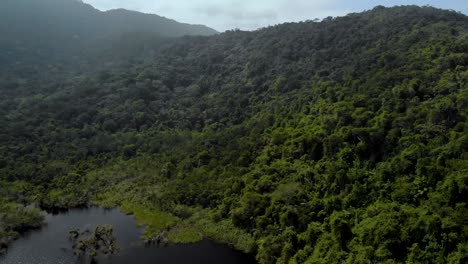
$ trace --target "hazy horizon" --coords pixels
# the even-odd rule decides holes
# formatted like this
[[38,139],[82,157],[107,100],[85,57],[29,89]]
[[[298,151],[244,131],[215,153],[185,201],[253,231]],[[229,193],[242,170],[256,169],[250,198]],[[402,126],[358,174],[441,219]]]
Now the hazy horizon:
[[341,0],[260,0],[256,1],[234,0],[193,0],[189,2],[184,0],[161,1],[137,0],[130,1],[118,0],[85,0],[83,1],[102,11],[120,8],[159,15],[185,23],[206,25],[221,32],[232,29],[251,30],[287,22],[296,22],[318,18],[322,19],[329,16],[342,16],[354,12],[359,12],[371,9],[378,5],[388,6],[403,5],[430,5],[438,8],[449,9],[468,14],[468,2],[460,0],[432,0],[428,1],[412,0],[406,1],[402,0],[379,2],[381,1],[358,0],[353,2]]

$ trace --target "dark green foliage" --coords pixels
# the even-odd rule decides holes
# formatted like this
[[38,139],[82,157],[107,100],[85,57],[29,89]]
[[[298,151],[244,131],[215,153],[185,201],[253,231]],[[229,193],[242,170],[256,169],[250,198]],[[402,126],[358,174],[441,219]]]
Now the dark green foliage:
[[[252,32],[232,31],[210,37],[190,37],[156,40],[141,34],[142,43],[151,43],[147,49],[133,49],[138,43],[122,40],[108,55],[95,51],[100,57],[91,58],[85,54],[66,67],[57,61],[39,74],[31,67],[31,76],[18,65],[1,72],[0,128],[0,179],[16,183],[6,191],[14,199],[37,202],[50,208],[85,205],[91,198],[109,206],[126,203],[163,211],[188,220],[194,226],[206,224],[208,220],[198,217],[199,212],[208,212],[210,224],[241,229],[256,240],[256,245],[242,247],[256,253],[260,263],[463,263],[466,259],[468,232],[468,136],[466,131],[468,114],[468,18],[462,14],[425,7],[408,6],[391,8],[378,7],[370,11],[322,21],[284,24]],[[125,50],[126,56],[111,56]],[[238,245],[226,234],[226,241]]]
[[40,210],[30,207],[26,207],[22,205],[15,202],[10,201],[4,198],[0,198],[0,255],[5,252],[9,243],[18,237],[20,233],[28,230],[41,227],[43,223],[43,216]]
[[116,238],[114,237],[113,230],[112,226],[105,225],[99,226],[100,225],[93,227],[93,230],[72,230],[69,232],[70,236],[69,238],[73,243],[74,254],[83,257],[88,257],[91,259],[91,263],[94,263],[94,259],[100,255],[108,256],[117,253],[118,249],[116,243]]

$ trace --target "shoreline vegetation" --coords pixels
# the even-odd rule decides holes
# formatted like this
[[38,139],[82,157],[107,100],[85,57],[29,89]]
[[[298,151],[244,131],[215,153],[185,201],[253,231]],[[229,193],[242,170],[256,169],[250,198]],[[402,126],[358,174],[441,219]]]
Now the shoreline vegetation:
[[119,207],[122,212],[133,215],[137,221],[139,225],[144,227],[144,231],[142,239],[147,240],[161,239],[166,240],[166,243],[181,244],[194,243],[199,242],[205,239],[209,239],[219,243],[225,244],[237,250],[247,253],[254,253],[255,241],[251,235],[241,229],[235,227],[230,220],[226,219],[225,220],[216,222],[212,220],[209,210],[198,208],[180,207],[177,209],[180,214],[177,216],[162,211],[156,208],[146,207],[137,202],[125,202]]
[[18,239],[20,235],[27,231],[40,228],[44,223],[44,217],[43,212],[36,208],[28,206],[24,206],[15,202],[0,198],[0,255],[4,254],[7,252],[9,244]]
[[[255,241],[252,235],[237,227],[228,219],[215,221],[212,210],[190,207],[181,205],[173,206],[173,210],[164,212],[145,201],[135,197],[126,197],[124,189],[119,190],[98,192],[94,195],[89,195],[97,190],[105,190],[105,187],[94,189],[97,183],[103,185],[102,176],[97,182],[94,172],[90,172],[91,176],[86,179],[84,184],[78,193],[75,185],[73,191],[56,191],[45,193],[26,182],[8,182],[0,181],[0,194],[10,199],[0,198],[0,255],[6,253],[9,245],[24,233],[41,227],[44,223],[44,216],[45,212],[59,213],[75,208],[86,208],[92,206],[99,206],[106,209],[119,208],[122,212],[133,216],[139,225],[143,227],[142,241],[154,240],[158,238],[164,243],[179,244],[196,243],[205,239],[209,239],[221,244],[225,244],[234,249],[250,254],[254,253]],[[38,198],[42,201],[39,208],[34,205]],[[111,165],[110,170],[103,173],[108,173],[113,170]],[[111,187],[119,189],[117,185]],[[21,204],[12,200],[21,201]],[[100,168],[97,173],[102,173]],[[111,177],[114,181],[117,177]]]
[[[199,242],[206,239],[212,240],[218,243],[225,244],[244,253],[253,253],[253,249],[255,245],[255,241],[252,236],[234,226],[230,221],[226,220],[216,223],[210,220],[206,210],[201,209],[185,208],[191,211],[190,217],[182,218],[163,212],[157,209],[146,208],[137,203],[124,202],[122,205],[103,201],[91,202],[85,205],[79,207],[61,208],[43,208],[44,210],[58,212],[76,208],[81,208],[85,209],[90,206],[100,206],[107,209],[119,208],[122,212],[133,216],[137,221],[138,225],[144,227],[144,232],[141,238],[142,242],[149,244],[165,245],[170,244],[187,244]],[[40,229],[44,224],[44,215],[46,212],[34,207],[28,207],[12,202],[8,202],[2,199],[0,207],[0,255],[7,253],[9,244],[10,244],[26,232],[31,230]],[[78,233],[80,236],[85,234]]]

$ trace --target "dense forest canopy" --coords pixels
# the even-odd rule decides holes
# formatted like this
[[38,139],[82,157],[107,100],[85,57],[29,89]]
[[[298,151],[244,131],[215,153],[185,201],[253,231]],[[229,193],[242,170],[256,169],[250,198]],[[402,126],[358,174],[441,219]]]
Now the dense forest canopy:
[[[459,13],[427,7],[405,6],[391,8],[377,7],[372,10],[317,22],[287,23],[250,32],[235,30],[212,36],[190,36],[171,38],[148,32],[124,32],[59,53],[53,48],[51,58],[40,57],[29,48],[19,48],[15,39],[2,40],[3,50],[0,60],[0,194],[11,209],[0,211],[5,217],[17,203],[37,203],[46,208],[67,208],[94,203],[110,207],[119,205],[146,225],[148,235],[173,227],[169,239],[174,242],[186,242],[209,237],[254,254],[260,263],[463,263],[468,261],[468,120],[468,17]],[[0,232],[21,231],[13,226],[8,229],[0,217]]]

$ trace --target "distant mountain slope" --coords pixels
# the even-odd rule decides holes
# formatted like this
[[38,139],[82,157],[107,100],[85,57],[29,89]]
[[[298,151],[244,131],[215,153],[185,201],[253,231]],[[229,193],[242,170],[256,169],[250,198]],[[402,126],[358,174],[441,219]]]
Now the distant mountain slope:
[[98,37],[110,34],[140,31],[156,33],[164,37],[176,37],[186,35],[212,35],[218,32],[203,25],[192,25],[182,23],[156,15],[151,14],[147,14],[121,9],[102,12],[87,4],[74,0],[3,0],[0,4],[0,28],[5,31],[15,34],[27,33],[35,35],[46,35],[49,33],[62,34],[74,39],[81,38]]
[[152,14],[146,14],[134,11],[131,11],[123,9],[117,9],[104,12],[103,14],[106,25],[110,30],[114,29],[120,33],[132,32],[136,31],[151,32],[160,34],[161,36],[174,37],[185,35],[212,35],[218,33],[217,31],[208,27],[201,25],[193,25],[182,23],[176,21]]
[[20,59],[35,63],[46,60],[61,59],[78,55],[86,48],[86,50],[96,48],[97,43],[104,46],[109,45],[109,42],[123,34],[138,32],[150,33],[160,37],[178,37],[186,35],[212,35],[217,33],[215,30],[202,25],[195,25],[185,24],[156,15],[142,13],[120,9],[102,12],[87,4],[74,0],[1,0],[0,7],[0,48],[8,53],[0,57],[0,65]]

